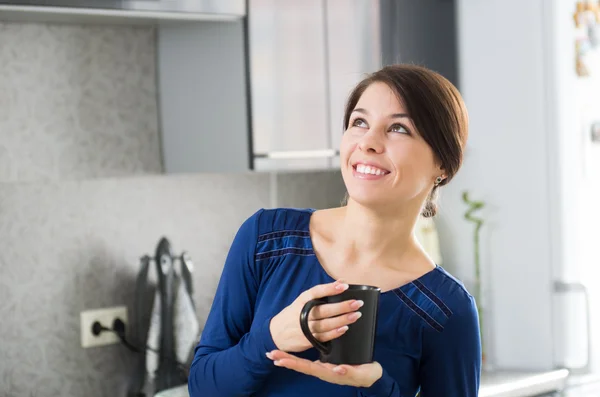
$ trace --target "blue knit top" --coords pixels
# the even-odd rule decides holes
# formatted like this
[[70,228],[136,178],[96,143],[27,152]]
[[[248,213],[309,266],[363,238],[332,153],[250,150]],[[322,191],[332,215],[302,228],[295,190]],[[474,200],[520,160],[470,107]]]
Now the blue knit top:
[[[309,221],[314,209],[282,209],[258,210],[246,220],[237,232],[226,260],[210,313],[197,346],[189,377],[189,390],[191,397],[229,397],[242,396],[271,397],[414,397],[420,389],[420,397],[476,397],[478,393],[481,362],[478,316],[474,299],[456,279],[439,266],[412,282],[381,294],[379,306],[374,358],[383,367],[383,376],[369,388],[336,385],[275,365],[264,354],[276,348],[269,330],[270,319],[296,299],[300,293],[316,285],[335,281],[324,270],[314,253],[309,232]],[[297,355],[312,360],[318,359],[318,352],[313,348]]]

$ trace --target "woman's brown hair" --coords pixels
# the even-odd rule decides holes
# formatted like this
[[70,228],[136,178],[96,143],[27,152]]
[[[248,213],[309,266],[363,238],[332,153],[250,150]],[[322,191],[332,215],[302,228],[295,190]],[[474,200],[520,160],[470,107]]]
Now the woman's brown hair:
[[[431,148],[439,165],[445,170],[446,177],[439,186],[447,184],[457,172],[462,165],[464,148],[468,134],[468,114],[462,98],[457,88],[448,80],[438,73],[421,66],[402,64],[387,66],[380,70],[369,75],[358,84],[351,93],[346,105],[343,126],[347,130],[351,114],[360,98],[367,87],[376,82],[382,82],[389,86],[396,94],[399,100],[404,106],[412,120],[419,134]],[[434,186],[428,197],[421,215],[432,218],[437,212],[437,206],[436,201],[438,186]]]

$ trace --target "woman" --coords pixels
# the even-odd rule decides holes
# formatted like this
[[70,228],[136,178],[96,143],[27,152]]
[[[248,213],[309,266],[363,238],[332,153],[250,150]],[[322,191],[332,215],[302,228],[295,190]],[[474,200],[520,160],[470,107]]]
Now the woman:
[[[319,396],[408,397],[420,392],[421,397],[475,397],[478,393],[481,359],[478,319],[474,300],[459,282],[429,258],[414,237],[413,228],[419,215],[432,216],[436,213],[435,197],[439,188],[449,182],[460,168],[467,135],[467,113],[460,95],[454,86],[439,74],[418,66],[397,65],[384,68],[361,81],[350,95],[346,108],[340,154],[342,175],[348,192],[347,204],[342,207],[323,210],[272,209],[258,211],[244,222],[233,241],[207,322],[195,354],[189,380],[191,397],[274,396]],[[376,285],[381,288],[374,363],[357,366],[323,364],[318,361],[318,354],[303,335],[299,323],[299,311],[308,300],[339,293],[347,288],[347,283]],[[316,338],[325,341],[339,337],[359,319],[360,300],[317,306],[311,311],[310,328]]]

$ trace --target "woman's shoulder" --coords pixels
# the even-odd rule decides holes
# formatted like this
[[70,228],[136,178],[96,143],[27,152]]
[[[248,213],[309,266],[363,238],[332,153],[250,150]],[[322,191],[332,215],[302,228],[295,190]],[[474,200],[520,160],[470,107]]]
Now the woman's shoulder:
[[258,229],[259,236],[265,234],[289,231],[301,231],[308,230],[311,215],[316,210],[309,208],[292,208],[280,207],[279,208],[263,209],[259,210]]
[[437,264],[435,269],[401,288],[397,295],[411,308],[413,313],[421,318],[423,326],[435,333],[443,332],[446,327],[453,323],[467,321],[477,316],[477,310],[474,298],[461,281]]
[[[252,247],[251,251],[253,262],[260,268],[269,267],[276,258],[289,255],[304,256],[310,256],[314,254],[310,237],[309,224],[311,215],[315,210],[308,208],[283,208],[260,209],[246,220],[242,228],[252,229]],[[250,239],[246,239],[246,244],[250,244]]]
[[475,307],[475,300],[473,296],[468,290],[463,282],[449,272],[440,265],[436,265],[433,276],[424,280],[419,286],[422,291],[420,292],[428,293],[430,299],[437,298],[437,304],[446,308],[446,313],[451,314],[457,313],[462,314],[470,314]]
[[250,264],[255,275],[267,268],[274,258],[284,255],[292,254],[305,256],[313,253],[308,226],[313,209],[291,208],[273,208],[269,209],[261,208],[245,219],[236,233],[230,248],[229,255],[238,255],[246,258],[246,263]]
[[480,357],[480,340],[479,317],[476,301],[473,296],[460,280],[438,265],[435,271],[435,276],[418,285],[419,292],[423,294],[423,298],[431,303],[428,312],[434,319],[423,335],[424,348],[433,353],[439,358],[444,356],[451,360],[457,360],[456,356],[475,357]]
[[315,210],[311,208],[290,208],[282,207],[268,209],[262,208],[258,210],[244,220],[237,233],[239,239],[244,240],[247,245],[252,241],[258,246],[263,242],[283,238],[287,236],[310,237],[309,225],[311,216]]
[[472,294],[468,291],[464,283],[440,265],[437,265],[433,272],[434,273],[433,277],[424,280],[424,284],[426,284],[429,289],[434,290],[436,294],[454,306],[459,305],[460,306],[472,300],[473,298]]

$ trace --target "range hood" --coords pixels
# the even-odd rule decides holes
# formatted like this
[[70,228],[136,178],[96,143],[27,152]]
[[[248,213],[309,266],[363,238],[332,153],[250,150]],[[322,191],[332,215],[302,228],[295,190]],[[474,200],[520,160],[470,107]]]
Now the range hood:
[[241,0],[0,0],[0,21],[46,21],[73,22],[116,21],[123,20],[127,22],[139,21],[146,22],[156,22],[166,20],[187,21],[235,20],[246,16],[246,0]]

